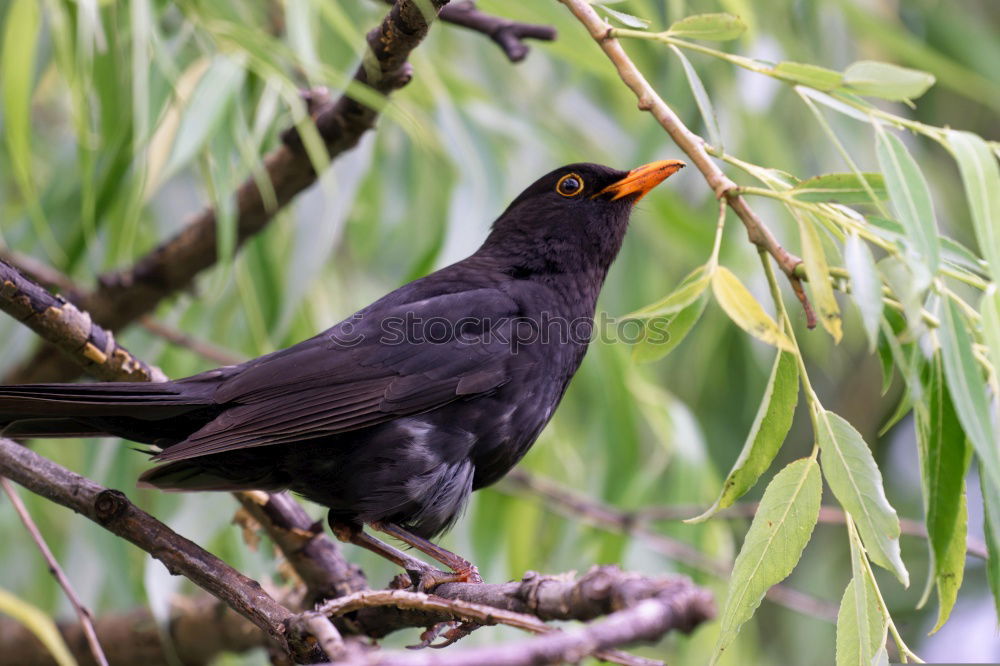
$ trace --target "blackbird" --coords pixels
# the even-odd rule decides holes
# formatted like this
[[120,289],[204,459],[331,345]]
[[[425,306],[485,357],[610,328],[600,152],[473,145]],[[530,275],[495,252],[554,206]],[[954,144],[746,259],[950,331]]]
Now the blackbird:
[[[6,437],[73,437],[110,435],[150,445],[157,465],[142,475],[139,484],[169,490],[290,490],[329,508],[329,520],[337,536],[383,554],[418,576],[423,587],[447,580],[480,580],[472,564],[428,541],[456,521],[472,491],[497,482],[522,458],[551,417],[586,352],[597,298],[611,263],[619,252],[634,203],[685,164],[678,161],[657,161],[627,172],[584,162],[551,171],[524,190],[497,219],[483,245],[469,257],[397,289],[315,337],[257,359],[164,383],[44,384],[0,387],[0,429]],[[444,573],[364,533],[363,524],[393,535],[453,569]]]

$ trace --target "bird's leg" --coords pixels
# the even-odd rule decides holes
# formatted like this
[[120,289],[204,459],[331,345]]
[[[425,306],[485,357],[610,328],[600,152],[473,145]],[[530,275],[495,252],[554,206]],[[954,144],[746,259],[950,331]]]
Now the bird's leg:
[[426,592],[442,582],[456,582],[456,574],[441,571],[422,561],[409,555],[390,545],[364,532],[362,526],[358,523],[334,520],[331,516],[329,523],[334,534],[340,541],[354,544],[378,555],[402,567],[410,576],[411,580],[419,591]]
[[454,576],[449,580],[439,582],[450,582],[483,583],[482,579],[477,568],[469,561],[439,546],[392,523],[373,522],[369,524],[374,529],[394,537],[425,554],[454,571]]

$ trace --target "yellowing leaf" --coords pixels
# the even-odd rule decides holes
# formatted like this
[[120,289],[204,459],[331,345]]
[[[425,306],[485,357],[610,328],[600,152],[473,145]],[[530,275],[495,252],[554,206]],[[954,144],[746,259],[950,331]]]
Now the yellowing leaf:
[[0,613],[9,616],[26,627],[45,647],[55,662],[60,666],[76,666],[77,663],[52,619],[40,609],[0,588]]
[[811,290],[819,315],[820,322],[835,340],[838,344],[842,337],[842,328],[840,312],[829,276],[829,269],[819,233],[816,227],[818,222],[814,217],[798,217],[800,233],[802,241],[803,259]]
[[780,330],[777,324],[733,273],[723,266],[718,266],[712,277],[712,287],[716,300],[733,322],[755,337],[784,351],[795,352],[795,347],[786,334]]

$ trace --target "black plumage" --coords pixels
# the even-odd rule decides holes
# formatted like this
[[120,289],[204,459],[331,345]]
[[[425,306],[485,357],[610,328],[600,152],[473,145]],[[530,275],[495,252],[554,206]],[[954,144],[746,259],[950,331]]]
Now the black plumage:
[[289,348],[250,361],[161,384],[116,383],[0,386],[0,427],[8,437],[113,435],[158,447],[153,459],[161,463],[144,474],[139,483],[171,490],[289,489],[329,508],[332,522],[395,524],[426,538],[441,532],[454,521],[472,491],[497,481],[524,455],[552,415],[587,350],[586,334],[604,278],[622,243],[633,203],[683,164],[658,162],[627,172],[593,164],[573,164],[546,174],[517,197],[497,220],[484,244],[470,257],[399,288],[329,330]]

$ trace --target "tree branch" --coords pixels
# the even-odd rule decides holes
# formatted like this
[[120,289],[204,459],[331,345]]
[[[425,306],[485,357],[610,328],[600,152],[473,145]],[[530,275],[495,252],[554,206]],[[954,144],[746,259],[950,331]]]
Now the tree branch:
[[121,491],[107,489],[61,466],[6,438],[0,438],[0,476],[7,477],[31,491],[81,514],[115,534],[129,541],[162,562],[173,575],[183,575],[200,587],[223,601],[262,630],[301,663],[310,663],[322,658],[321,654],[301,636],[290,630],[294,615],[263,590],[259,583],[247,577],[134,505]]
[[[96,291],[73,300],[81,309],[89,312],[95,322],[108,329],[118,330],[154,310],[162,300],[189,287],[196,275],[215,264],[217,257],[217,226],[214,208],[208,207],[193,217],[179,234],[161,244],[128,268],[100,276]],[[268,193],[262,193],[255,178],[249,177],[236,191],[236,247],[266,227],[276,212],[286,205],[299,193],[314,183],[317,175],[294,130],[288,130],[283,136],[285,143],[264,156],[262,169],[270,186]],[[431,7],[438,12],[449,0],[399,0],[390,10],[382,23],[367,34],[368,52],[354,76],[356,84],[366,85],[385,96],[406,84],[412,76],[405,59],[427,34],[429,17],[423,15],[421,7]],[[336,101],[316,104],[313,114],[316,126],[331,159],[354,147],[364,133],[374,126],[378,111],[345,94]],[[12,383],[68,380],[78,376],[78,371],[44,347],[27,363],[7,379]]]
[[534,39],[551,42],[557,38],[557,30],[551,26],[521,23],[481,12],[472,0],[453,3],[443,8],[440,14],[441,20],[481,33],[493,40],[503,51],[511,62],[518,62],[524,59],[530,50],[524,42],[525,39]]
[[816,321],[815,315],[795,270],[802,260],[784,249],[770,230],[739,193],[739,188],[714,162],[706,150],[706,141],[690,130],[648,82],[623,49],[618,39],[614,38],[612,28],[600,17],[587,0],[560,0],[586,28],[614,65],[623,81],[637,97],[639,109],[650,112],[678,146],[695,164],[717,197],[725,198],[730,207],[744,224],[750,241],[772,256],[789,280],[805,312],[809,329],[815,327]]
[[55,344],[58,349],[82,365],[87,372],[102,380],[141,381],[165,381],[166,377],[158,368],[145,364],[119,345],[111,332],[94,323],[90,315],[21,275],[13,266],[0,259],[0,309],[35,331],[44,339]]
[[402,666],[479,666],[483,664],[494,666],[520,666],[566,662],[575,663],[589,655],[598,655],[619,646],[656,641],[672,629],[687,633],[714,615],[714,609],[707,593],[689,584],[646,598],[589,625],[564,631],[550,630],[536,638],[497,646],[481,647],[437,653],[404,653],[394,652],[364,655],[359,658],[340,664],[372,664]]

